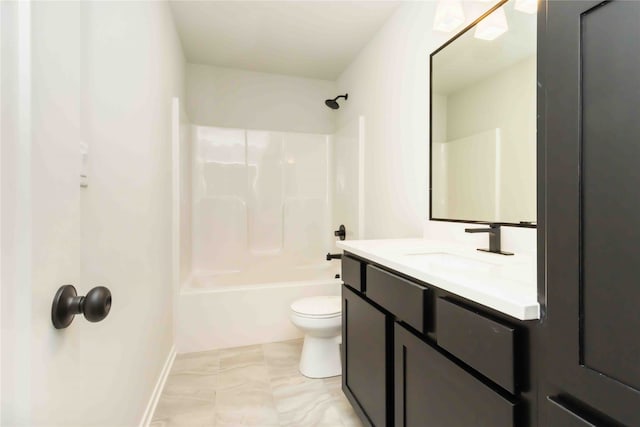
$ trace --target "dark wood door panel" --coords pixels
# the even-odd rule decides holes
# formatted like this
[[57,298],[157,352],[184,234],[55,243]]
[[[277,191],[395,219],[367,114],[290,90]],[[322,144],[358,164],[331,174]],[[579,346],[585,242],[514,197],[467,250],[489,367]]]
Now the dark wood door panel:
[[[634,245],[640,235],[640,198],[636,195],[640,184],[640,124],[637,112],[640,106],[640,2],[615,0],[607,2],[577,0],[573,1],[547,1],[541,7],[538,57],[544,59],[544,65],[538,68],[542,98],[538,99],[539,111],[544,115],[541,148],[539,187],[543,189],[542,209],[539,216],[545,266],[540,287],[546,295],[541,345],[543,362],[541,397],[569,394],[594,411],[625,425],[640,425],[640,366],[637,362],[640,351],[640,341],[635,338],[640,325],[637,307],[640,300],[640,287],[633,282],[640,276],[640,253]],[[542,420],[549,420],[554,410],[553,405],[541,404]]]
[[582,362],[588,367],[635,388],[640,388],[640,339],[634,339],[630,332],[640,330],[638,307],[640,303],[640,252],[637,245],[640,238],[640,124],[640,48],[636,42],[640,40],[640,6],[635,2],[615,1],[585,13],[581,19],[582,95],[581,188],[582,192],[581,223],[582,281],[581,285],[582,315]]

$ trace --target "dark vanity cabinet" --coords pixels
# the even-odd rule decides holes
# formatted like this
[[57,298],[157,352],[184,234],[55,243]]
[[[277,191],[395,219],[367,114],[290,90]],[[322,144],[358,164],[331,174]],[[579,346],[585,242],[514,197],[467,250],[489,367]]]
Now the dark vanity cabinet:
[[541,340],[543,366],[540,391],[540,426],[640,425],[640,317],[638,307],[640,303],[640,262],[638,213],[640,209],[640,115],[640,1],[546,1],[539,13],[539,102],[538,171],[539,205],[539,277],[544,277],[539,291],[545,298]]
[[396,324],[394,346],[396,363],[395,368],[395,406],[396,410],[395,425],[409,427],[438,426],[514,426],[516,401],[479,380],[437,347],[426,342],[400,324]]
[[[349,399],[357,402],[354,406],[362,411],[374,426],[380,426],[387,425],[392,412],[389,405],[387,365],[390,361],[390,357],[387,338],[392,322],[384,312],[375,307],[348,287],[343,286],[342,294],[343,302],[343,387]],[[359,414],[363,418],[363,413]]]
[[520,322],[456,296],[429,284],[419,282],[364,259],[346,253],[343,257],[343,390],[365,424],[374,426],[427,427],[489,426],[494,427],[535,426],[535,394],[532,379],[534,368],[529,357],[522,357],[530,350],[530,322]]

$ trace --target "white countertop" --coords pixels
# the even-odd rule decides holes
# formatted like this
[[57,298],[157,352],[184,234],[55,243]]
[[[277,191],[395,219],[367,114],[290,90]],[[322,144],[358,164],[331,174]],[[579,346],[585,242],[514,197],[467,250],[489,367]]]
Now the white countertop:
[[533,256],[525,254],[506,256],[481,252],[469,247],[455,243],[420,239],[386,239],[382,240],[357,240],[336,242],[339,248],[406,275],[521,320],[540,319],[540,307],[537,300],[536,261]]

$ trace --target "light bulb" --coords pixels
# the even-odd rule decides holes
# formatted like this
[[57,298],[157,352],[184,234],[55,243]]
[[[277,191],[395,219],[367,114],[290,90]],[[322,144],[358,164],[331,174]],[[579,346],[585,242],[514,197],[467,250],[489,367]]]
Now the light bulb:
[[434,30],[444,32],[450,32],[459,27],[465,21],[464,12],[460,0],[439,0],[436,9],[433,27]]
[[500,7],[482,20],[477,24],[474,36],[475,38],[485,40],[493,40],[497,38],[508,30],[508,25],[505,13],[503,7]]
[[516,0],[514,7],[515,10],[526,13],[531,14],[535,14],[537,11],[537,0]]

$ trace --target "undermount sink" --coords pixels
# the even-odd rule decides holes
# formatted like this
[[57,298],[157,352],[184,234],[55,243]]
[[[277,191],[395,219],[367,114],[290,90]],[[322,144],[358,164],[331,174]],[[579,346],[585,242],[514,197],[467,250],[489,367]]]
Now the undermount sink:
[[445,252],[431,252],[427,253],[418,253],[406,254],[413,259],[419,260],[432,265],[435,266],[458,271],[489,271],[498,266],[498,264],[483,261]]

